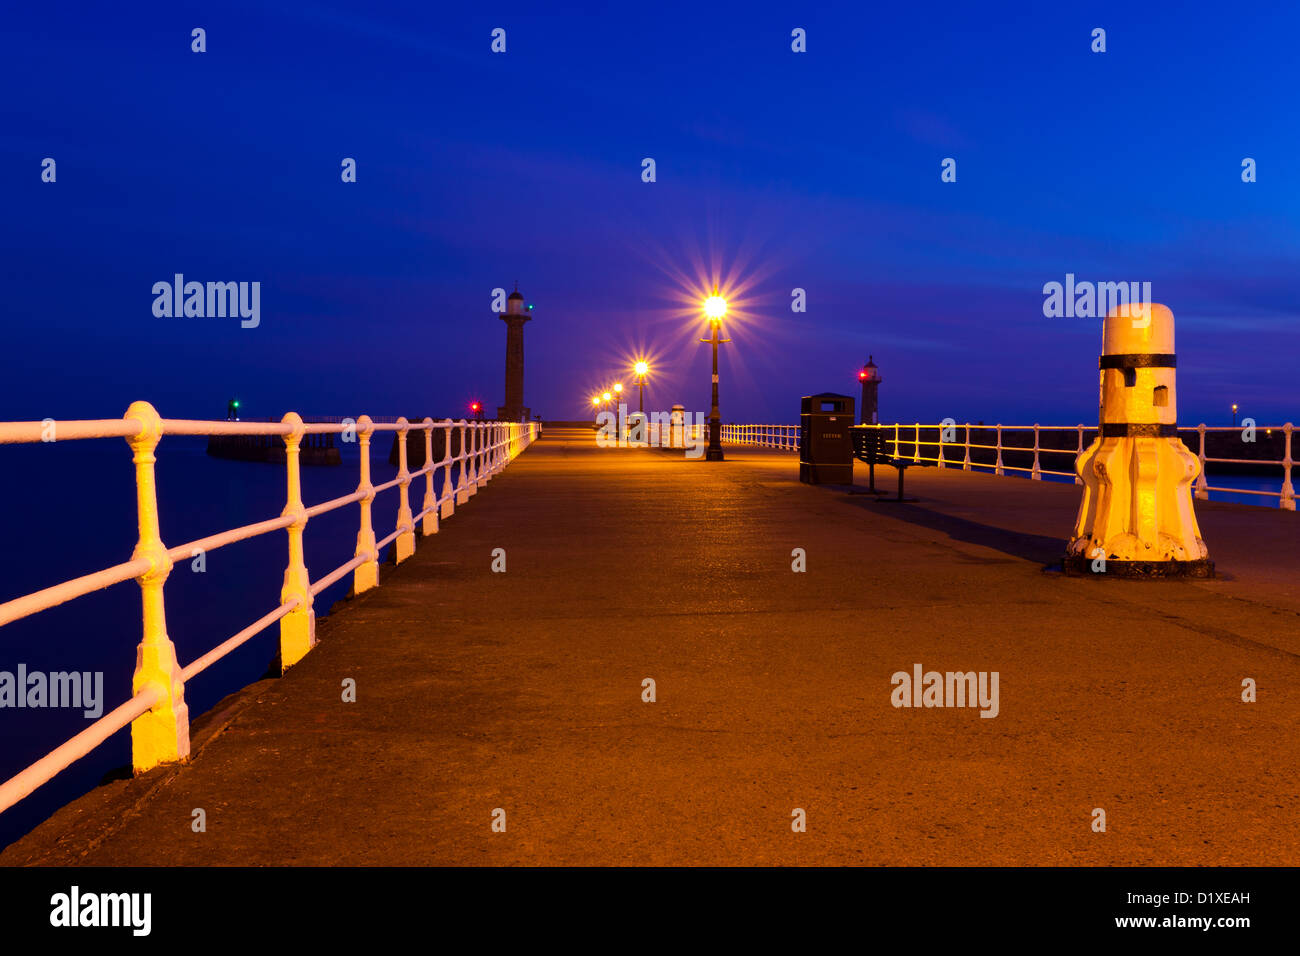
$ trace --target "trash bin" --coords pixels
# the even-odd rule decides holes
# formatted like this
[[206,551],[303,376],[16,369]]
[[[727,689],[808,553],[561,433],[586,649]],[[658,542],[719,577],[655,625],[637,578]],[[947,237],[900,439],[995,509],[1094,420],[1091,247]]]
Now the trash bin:
[[855,403],[853,397],[834,392],[802,397],[801,405],[800,458],[799,478],[802,483],[852,484],[854,453],[850,429],[854,425]]

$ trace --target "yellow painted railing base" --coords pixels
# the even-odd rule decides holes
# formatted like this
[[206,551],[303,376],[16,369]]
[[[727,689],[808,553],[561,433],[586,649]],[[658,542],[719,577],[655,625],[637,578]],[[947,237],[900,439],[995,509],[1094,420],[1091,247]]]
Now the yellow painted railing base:
[[358,566],[354,573],[354,581],[353,590],[354,594],[360,594],[378,585],[378,563],[371,561]]
[[188,709],[184,699],[183,686],[173,644],[168,638],[161,642],[141,643],[137,649],[137,665],[133,683],[133,697],[152,685],[159,689],[160,697],[154,708],[134,720],[131,724],[133,766],[136,774],[143,773],[161,764],[187,760],[190,752]]
[[394,548],[395,562],[400,563],[411,557],[414,553],[415,549],[415,536],[413,531],[399,534],[394,543]]
[[280,654],[282,674],[304,657],[316,644],[314,611],[294,610],[280,620]]

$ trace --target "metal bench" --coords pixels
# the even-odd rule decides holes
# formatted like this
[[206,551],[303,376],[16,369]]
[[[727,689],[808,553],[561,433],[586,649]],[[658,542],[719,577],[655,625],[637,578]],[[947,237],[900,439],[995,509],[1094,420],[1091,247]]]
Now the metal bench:
[[851,430],[855,457],[867,464],[869,471],[869,486],[865,493],[877,495],[887,495],[884,491],[876,489],[874,482],[874,468],[877,463],[889,465],[895,468],[898,474],[897,496],[893,498],[880,498],[879,500],[897,502],[913,502],[918,499],[904,497],[904,473],[907,468],[918,463],[910,459],[894,457],[884,452],[887,442],[884,434],[880,429],[855,425]]

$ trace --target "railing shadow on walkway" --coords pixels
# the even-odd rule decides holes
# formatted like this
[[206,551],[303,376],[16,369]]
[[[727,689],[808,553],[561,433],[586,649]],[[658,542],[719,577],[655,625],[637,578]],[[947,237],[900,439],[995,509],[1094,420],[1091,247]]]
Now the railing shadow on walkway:
[[[1059,564],[1065,551],[1066,542],[1063,536],[1046,536],[1027,533],[946,514],[921,505],[903,502],[878,502],[873,495],[847,494],[843,496],[850,505],[888,516],[907,523],[945,534],[955,540],[992,549],[1016,558],[1045,565]],[[847,490],[848,486],[835,486],[841,490]]]

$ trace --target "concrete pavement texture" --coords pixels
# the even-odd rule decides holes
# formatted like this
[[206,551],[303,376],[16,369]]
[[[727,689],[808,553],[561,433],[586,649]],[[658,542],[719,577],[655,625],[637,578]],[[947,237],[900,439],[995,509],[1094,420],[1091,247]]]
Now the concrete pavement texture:
[[[1062,555],[1081,493],[1071,485],[924,467],[906,474],[914,504],[886,504],[842,488],[799,484],[794,453],[727,447],[728,461],[713,464],[660,450],[598,449],[589,429],[548,433],[370,590],[319,622],[320,644],[284,677],[243,688],[197,722],[192,761],[96,788],[5,850],[0,863],[115,865],[453,864],[1294,865],[1300,861],[1300,549],[1300,516],[1272,509],[1197,501],[1198,518],[1221,577],[1204,582],[1070,578],[1044,568]],[[970,707],[894,707],[892,674],[923,670],[999,673],[999,708],[993,719]],[[193,808],[205,808],[207,832],[191,830]],[[493,549],[506,549],[506,572],[492,572]],[[1244,679],[1256,681],[1258,702],[1242,702]],[[344,679],[356,680],[356,703],[342,702]],[[806,554],[806,572],[792,571],[795,548]],[[792,830],[796,809],[806,813],[806,833]],[[893,469],[880,468],[877,484],[892,488]],[[1106,832],[1094,831],[1094,810],[1105,810]],[[645,679],[655,681],[655,703],[643,701]],[[492,829],[495,810],[504,810],[505,832]]]

